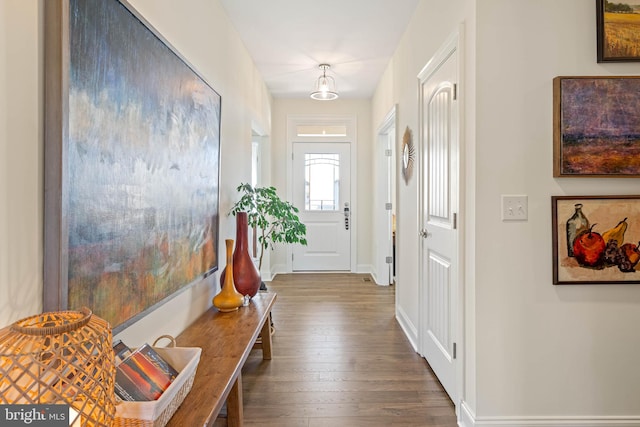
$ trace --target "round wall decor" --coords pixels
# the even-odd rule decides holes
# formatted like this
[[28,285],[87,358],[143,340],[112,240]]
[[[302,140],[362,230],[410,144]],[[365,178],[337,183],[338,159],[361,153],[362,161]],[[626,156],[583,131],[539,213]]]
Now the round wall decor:
[[413,142],[413,137],[411,129],[407,126],[403,136],[401,156],[402,160],[402,174],[406,184],[408,184],[412,174],[414,161],[415,152],[415,148]]

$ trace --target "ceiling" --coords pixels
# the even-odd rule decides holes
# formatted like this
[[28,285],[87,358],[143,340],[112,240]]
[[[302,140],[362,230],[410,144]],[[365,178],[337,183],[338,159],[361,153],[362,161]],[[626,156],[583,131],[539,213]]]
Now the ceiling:
[[220,0],[223,6],[253,59],[269,90],[275,98],[297,98],[308,97],[321,71],[318,67],[320,63],[329,63],[331,68],[327,73],[335,78],[338,92],[342,98],[367,98],[371,96],[399,42],[416,7],[421,0]]

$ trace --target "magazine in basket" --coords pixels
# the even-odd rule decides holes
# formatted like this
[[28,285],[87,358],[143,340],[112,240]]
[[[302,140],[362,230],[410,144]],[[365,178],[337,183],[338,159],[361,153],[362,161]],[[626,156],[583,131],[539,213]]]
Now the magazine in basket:
[[156,352],[170,365],[176,369],[179,373],[157,400],[145,401],[121,401],[116,406],[116,413],[115,426],[129,426],[160,427],[165,426],[191,389],[201,354],[201,348],[193,347],[169,347],[165,348],[153,347]]
[[[165,360],[148,344],[144,344],[119,363],[116,363],[116,380],[115,387],[116,393],[120,399],[128,401],[146,401],[157,400],[178,375],[178,371],[174,368]],[[116,345],[124,345],[121,341]]]

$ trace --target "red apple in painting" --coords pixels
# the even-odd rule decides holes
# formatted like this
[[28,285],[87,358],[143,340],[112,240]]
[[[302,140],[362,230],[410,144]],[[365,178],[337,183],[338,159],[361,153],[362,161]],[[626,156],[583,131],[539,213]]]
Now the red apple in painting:
[[599,233],[592,231],[593,227],[597,224],[593,224],[590,229],[584,232],[575,239],[573,247],[575,257],[580,265],[590,267],[597,267],[602,264],[606,243],[603,238]]

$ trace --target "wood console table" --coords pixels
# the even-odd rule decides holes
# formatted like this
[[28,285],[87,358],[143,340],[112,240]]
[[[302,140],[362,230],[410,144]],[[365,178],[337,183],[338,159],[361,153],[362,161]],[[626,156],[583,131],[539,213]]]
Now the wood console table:
[[[201,347],[202,351],[192,389],[169,422],[168,426],[182,427],[186,426],[195,427],[212,425],[217,417],[226,399],[227,405],[227,422],[229,427],[241,427],[243,423],[242,385],[241,370],[252,348],[261,346],[264,360],[271,360],[270,313],[276,298],[276,293],[259,292],[247,307],[240,307],[238,311],[223,314],[214,308],[208,310],[176,338],[177,346],[190,347]],[[255,344],[258,336],[262,336],[262,344]]]

